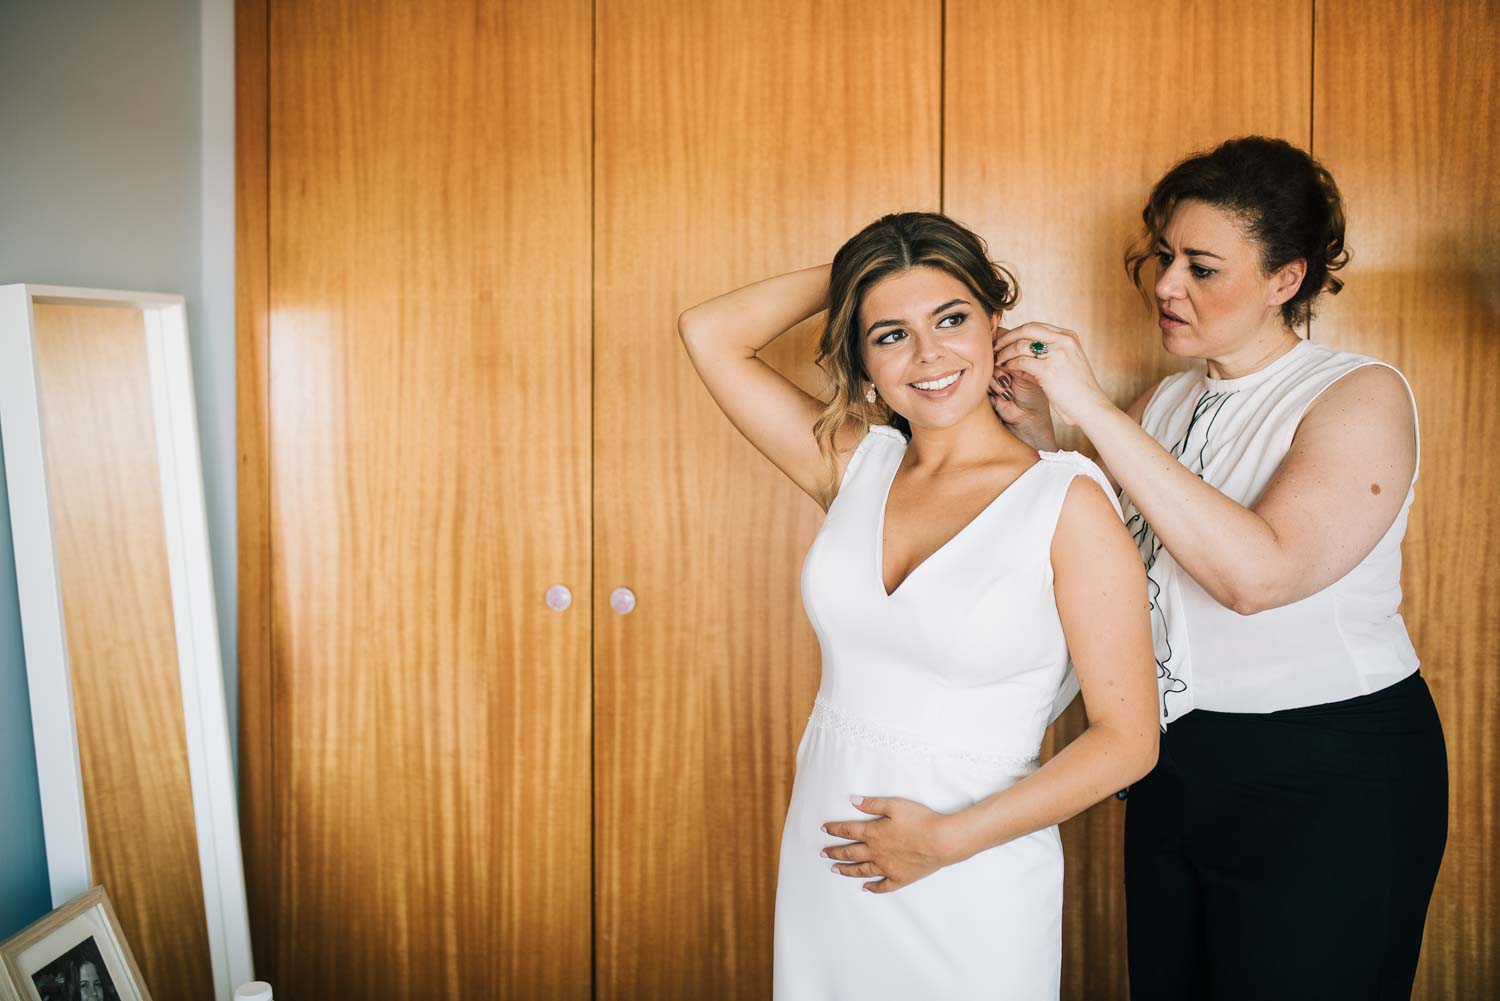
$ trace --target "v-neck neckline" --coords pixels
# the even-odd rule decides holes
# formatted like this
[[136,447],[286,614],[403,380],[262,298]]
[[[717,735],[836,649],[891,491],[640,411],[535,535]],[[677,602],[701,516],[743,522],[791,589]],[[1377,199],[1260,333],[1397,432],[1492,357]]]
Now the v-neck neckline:
[[876,560],[875,564],[876,584],[882,596],[888,600],[894,599],[919,572],[965,534],[1018,485],[1025,478],[1044,461],[1040,453],[1035,461],[1014,478],[961,528],[909,570],[893,590],[886,590],[884,567],[884,534],[889,498],[906,453],[904,448],[887,481],[880,502],[875,541]]

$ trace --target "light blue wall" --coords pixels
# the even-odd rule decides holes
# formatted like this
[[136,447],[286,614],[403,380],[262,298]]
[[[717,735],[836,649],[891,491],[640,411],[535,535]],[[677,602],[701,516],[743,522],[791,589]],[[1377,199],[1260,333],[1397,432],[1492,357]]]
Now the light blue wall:
[[[0,284],[23,282],[183,293],[187,297],[210,533],[231,732],[235,731],[236,636],[232,122],[232,0],[3,0],[0,4]],[[19,617],[8,499],[0,490],[0,939],[51,909]]]
[[[22,653],[19,614],[8,503],[0,491],[0,805],[0,898],[0,940],[5,938],[50,909],[36,767]],[[0,466],[0,484],[5,483],[4,470]]]

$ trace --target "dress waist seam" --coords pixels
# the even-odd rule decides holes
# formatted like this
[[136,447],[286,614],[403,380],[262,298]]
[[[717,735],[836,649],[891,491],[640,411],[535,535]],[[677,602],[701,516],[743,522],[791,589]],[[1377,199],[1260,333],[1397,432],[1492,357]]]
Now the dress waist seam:
[[950,759],[987,768],[1022,769],[1038,762],[1040,748],[1028,755],[1003,755],[980,752],[965,748],[948,747],[932,742],[921,735],[872,721],[853,714],[820,697],[816,701],[808,722],[811,728],[830,732],[859,744],[877,749],[925,757]]

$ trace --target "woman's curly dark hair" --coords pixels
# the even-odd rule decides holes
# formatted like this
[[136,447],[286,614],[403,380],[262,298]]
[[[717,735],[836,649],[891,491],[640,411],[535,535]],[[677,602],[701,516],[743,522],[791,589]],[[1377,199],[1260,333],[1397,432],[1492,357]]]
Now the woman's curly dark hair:
[[1263,271],[1269,274],[1298,259],[1306,260],[1306,273],[1296,293],[1281,306],[1284,321],[1291,328],[1311,318],[1313,303],[1324,291],[1336,295],[1344,284],[1335,274],[1350,258],[1344,244],[1345,219],[1341,195],[1330,173],[1307,152],[1283,140],[1257,136],[1247,136],[1226,141],[1214,149],[1188,157],[1175,165],[1157,182],[1142,213],[1145,233],[1126,255],[1125,266],[1138,290],[1151,301],[1141,274],[1175,208],[1184,200],[1199,200],[1235,215],[1261,249]]

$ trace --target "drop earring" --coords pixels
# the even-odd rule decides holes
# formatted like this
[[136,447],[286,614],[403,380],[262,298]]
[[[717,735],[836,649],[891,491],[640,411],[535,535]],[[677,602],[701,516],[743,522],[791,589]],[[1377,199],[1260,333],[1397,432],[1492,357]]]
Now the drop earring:
[[868,387],[865,394],[865,398],[868,403],[872,405],[876,403],[877,397],[876,391],[872,382]]

